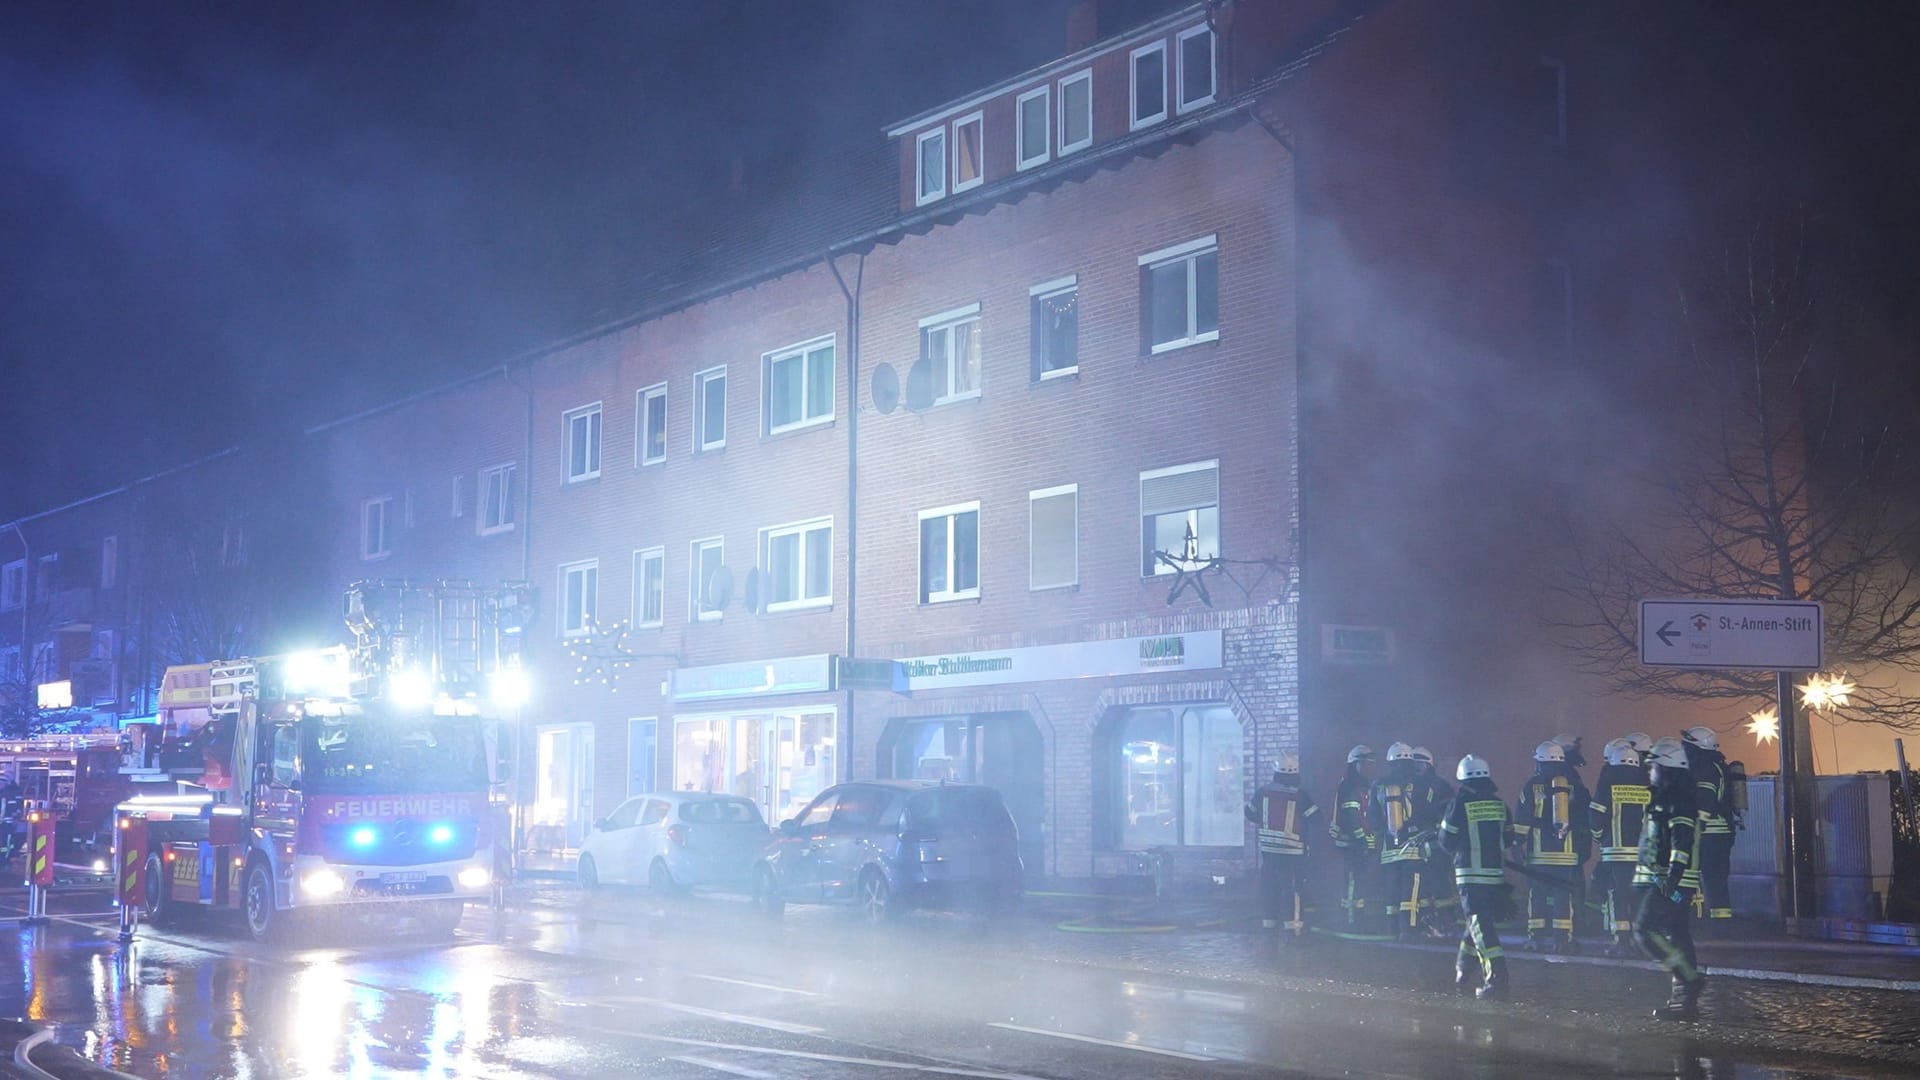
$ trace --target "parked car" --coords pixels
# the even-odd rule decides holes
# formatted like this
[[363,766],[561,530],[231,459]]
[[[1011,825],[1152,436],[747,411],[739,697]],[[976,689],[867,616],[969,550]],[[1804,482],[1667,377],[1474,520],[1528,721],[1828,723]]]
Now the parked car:
[[632,797],[595,824],[582,844],[576,869],[581,887],[591,890],[603,884],[645,884],[662,892],[692,886],[741,886],[746,884],[771,835],[754,802],[731,795],[684,792],[668,792]]
[[797,816],[783,822],[753,873],[755,904],[770,915],[778,915],[788,902],[853,903],[874,921],[891,918],[909,909],[971,907],[989,910],[1017,902],[1023,890],[1024,869],[1017,850],[1017,828],[1000,794],[990,787],[925,781],[870,781],[845,783],[825,790]]

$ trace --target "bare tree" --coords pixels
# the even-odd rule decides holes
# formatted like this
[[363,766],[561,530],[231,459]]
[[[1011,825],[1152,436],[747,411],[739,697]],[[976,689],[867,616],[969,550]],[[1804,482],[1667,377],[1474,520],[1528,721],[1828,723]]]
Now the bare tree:
[[1872,383],[1853,348],[1860,319],[1834,266],[1821,249],[1816,220],[1804,211],[1757,214],[1740,235],[1710,251],[1695,282],[1678,287],[1678,312],[1690,358],[1689,432],[1642,482],[1652,514],[1633,528],[1569,529],[1573,565],[1556,587],[1565,603],[1557,628],[1582,668],[1630,694],[1760,703],[1772,697],[1773,673],[1649,668],[1638,665],[1636,600],[1657,597],[1813,600],[1823,605],[1828,671],[1845,672],[1859,685],[1844,718],[1920,731],[1920,701],[1901,691],[1899,675],[1920,671],[1920,499],[1906,417]]

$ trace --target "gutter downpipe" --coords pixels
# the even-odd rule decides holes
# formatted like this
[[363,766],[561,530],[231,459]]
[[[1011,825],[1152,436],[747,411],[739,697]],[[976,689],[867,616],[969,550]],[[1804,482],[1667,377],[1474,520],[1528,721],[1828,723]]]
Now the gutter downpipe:
[[[533,359],[525,360],[526,381],[523,386],[514,381],[511,363],[501,366],[502,377],[511,385],[521,386],[526,398],[525,421],[525,470],[520,493],[520,581],[530,583],[530,559],[535,438],[536,406],[533,379]],[[529,772],[527,760],[527,726],[526,707],[524,703],[515,709],[512,789],[514,794],[510,811],[513,824],[513,843],[509,858],[509,867],[517,873],[525,839],[526,777]],[[476,498],[483,497],[476,490]]]
[[[853,285],[849,287],[837,264],[835,255],[830,251],[824,257],[846,302],[847,312],[847,352],[848,418],[846,493],[847,516],[846,529],[846,606],[844,640],[845,657],[856,657],[858,436],[859,338],[865,253],[858,253]],[[841,781],[853,779],[854,751],[854,691],[847,687],[844,692],[842,737],[844,744],[844,764]]]

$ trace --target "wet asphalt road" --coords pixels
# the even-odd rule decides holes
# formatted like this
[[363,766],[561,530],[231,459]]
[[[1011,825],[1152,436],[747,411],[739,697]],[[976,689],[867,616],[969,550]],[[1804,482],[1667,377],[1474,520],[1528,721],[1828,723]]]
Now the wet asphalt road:
[[[664,905],[640,893],[582,895],[566,886],[519,891],[507,913],[473,910],[452,944],[409,941],[389,933],[352,945],[339,933],[295,947],[259,947],[220,923],[152,932],[124,951],[101,919],[0,930],[0,963],[17,965],[22,978],[0,989],[0,1012],[56,1025],[59,1041],[122,1070],[149,1077],[829,1077],[1566,1076],[1912,1076],[1920,1071],[1920,995],[1722,980],[1709,992],[1710,1022],[1664,1026],[1645,1017],[1665,993],[1661,976],[1643,970],[1516,964],[1517,1000],[1493,1005],[1453,997],[1448,956],[1333,943],[1281,952],[1236,926],[1152,935],[1062,932],[1050,916],[990,925],[971,918],[918,914],[893,927],[867,928],[839,910],[791,908],[779,923],[761,919],[735,899],[703,898]],[[104,892],[61,895],[55,913],[104,912]],[[1029,916],[1076,914],[1068,901],[1040,901]]]

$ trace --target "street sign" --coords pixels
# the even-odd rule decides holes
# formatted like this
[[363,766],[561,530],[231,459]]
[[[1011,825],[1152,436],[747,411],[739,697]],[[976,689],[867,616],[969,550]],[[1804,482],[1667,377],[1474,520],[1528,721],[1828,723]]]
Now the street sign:
[[1710,669],[1815,670],[1824,666],[1823,629],[1820,604],[1812,601],[1692,599],[1641,600],[1639,614],[1640,661],[1647,666]]

